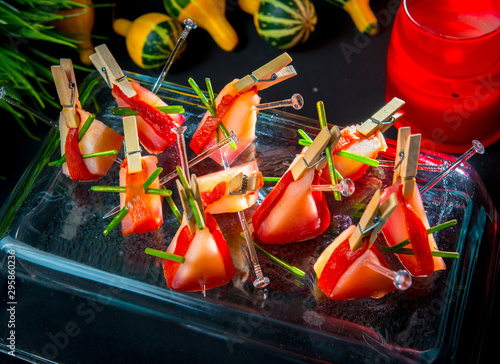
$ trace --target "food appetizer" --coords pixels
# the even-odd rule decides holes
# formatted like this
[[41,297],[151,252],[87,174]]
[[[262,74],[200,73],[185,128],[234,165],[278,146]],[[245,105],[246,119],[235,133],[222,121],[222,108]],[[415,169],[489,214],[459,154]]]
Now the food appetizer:
[[[359,125],[351,125],[342,129],[341,136],[337,146],[332,150],[335,168],[343,178],[348,178],[354,181],[362,176],[370,166],[369,164],[354,160],[351,155],[364,157],[370,159],[376,159],[379,154],[387,149],[387,145],[383,134],[402,114],[397,111],[405,104],[401,99],[394,98],[381,109],[365,122]],[[329,177],[329,173],[322,173],[322,183],[330,183]]]
[[402,263],[413,276],[428,276],[436,270],[447,269],[442,257],[433,256],[432,252],[438,250],[435,240],[427,231],[430,227],[415,177],[416,177],[421,134],[412,134],[409,126],[398,129],[398,141],[396,157],[396,167],[393,178],[393,184],[385,189],[382,195],[382,201],[386,200],[389,195],[396,194],[398,202],[396,209],[382,231],[389,246],[393,246],[409,238],[410,244],[406,247],[413,250],[414,255],[397,254]]
[[411,283],[411,277],[403,272],[392,272],[384,257],[374,244],[376,238],[382,227],[394,210],[397,203],[395,195],[391,194],[381,206],[380,190],[377,190],[367,207],[358,225],[351,225],[340,234],[321,254],[314,265],[314,270],[317,277],[317,286],[329,299],[342,300],[358,299],[368,297],[379,298],[398,289],[407,289]]
[[[218,140],[223,138],[223,132],[233,131],[240,142],[236,149],[226,151],[227,159],[230,165],[255,139],[255,127],[258,111],[255,107],[261,102],[257,92],[296,75],[293,66],[286,66],[293,60],[285,53],[241,79],[235,79],[224,87],[214,100],[207,105],[209,110],[205,113],[192,138],[189,146],[198,155],[216,144]],[[211,158],[221,165],[223,165],[220,155],[214,154]],[[199,89],[196,84],[191,81],[192,88]]]
[[183,264],[173,260],[163,260],[163,271],[168,286],[173,289],[181,291],[202,291],[224,285],[231,281],[235,272],[234,266],[228,246],[216,220],[212,215],[204,210],[199,188],[195,174],[191,176],[189,183],[183,172],[179,167],[179,178],[176,182],[184,211],[181,224],[169,246],[166,252],[184,258]]
[[138,82],[129,82],[109,50],[105,44],[95,47],[96,53],[90,56],[92,62],[111,89],[119,107],[127,107],[138,113],[137,120],[137,126],[140,143],[150,154],[158,154],[174,144],[176,140],[176,135],[171,129],[180,126],[184,123],[184,116],[179,113],[168,114],[158,108],[169,106],[155,94],[141,86]]
[[312,190],[311,186],[319,184],[321,171],[326,164],[326,159],[321,155],[327,146],[333,146],[338,142],[340,135],[340,129],[335,126],[330,130],[325,126],[309,147],[305,147],[301,153],[297,155],[291,165],[272,190],[266,197],[252,216],[254,233],[261,242],[267,244],[281,244],[306,240],[318,236],[327,229],[330,223],[330,214],[324,192]]
[[213,214],[228,213],[242,211],[252,206],[257,202],[258,196],[258,189],[263,186],[263,178],[255,160],[250,162],[227,169],[201,176],[198,178],[198,182],[201,198],[206,212]]
[[74,181],[94,181],[107,174],[108,170],[116,159],[116,155],[121,148],[123,141],[123,137],[100,121],[96,119],[94,115],[82,109],[79,99],[73,66],[71,59],[60,59],[60,65],[53,65],[51,69],[62,108],[59,119],[59,128],[61,143],[61,159],[52,164],[62,167],[63,173]]

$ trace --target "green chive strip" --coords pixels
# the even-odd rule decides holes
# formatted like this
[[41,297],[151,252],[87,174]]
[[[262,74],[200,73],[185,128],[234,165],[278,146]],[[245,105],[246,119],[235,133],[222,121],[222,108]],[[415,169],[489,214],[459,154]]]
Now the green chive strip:
[[204,221],[200,215],[193,195],[191,189],[190,189],[185,176],[180,166],[176,166],[176,169],[181,183],[186,192],[189,202],[197,223],[199,230],[203,230],[205,226]]
[[[410,243],[410,239],[407,239],[397,244],[392,247],[380,247],[382,251],[386,252],[399,253],[399,250],[403,248]],[[440,230],[453,226],[457,224],[457,220],[454,219],[444,223],[435,226],[428,229],[427,230],[427,234],[431,234]]]
[[215,96],[213,90],[213,89],[210,78],[205,78],[205,80],[210,101],[211,105],[215,108]]
[[[459,253],[455,252],[437,251],[431,251],[431,255],[434,257],[451,258],[458,259],[459,257]],[[397,252],[397,254],[411,255],[415,254],[413,249],[407,248],[400,248]],[[383,251],[385,250],[380,250]]]
[[367,165],[374,167],[378,167],[380,162],[376,160],[368,157],[363,156],[353,153],[341,150],[340,150],[336,152],[336,155],[360,162]]
[[[83,159],[86,159],[100,157],[105,156],[114,155],[118,154],[118,151],[114,150],[108,150],[110,151],[105,151],[93,153],[85,154],[82,155]],[[59,160],[51,162],[48,163],[48,166],[55,166],[60,167],[66,160],[65,155],[64,154]]]
[[[168,114],[180,114],[185,112],[185,110],[183,106],[177,105],[170,105],[168,106],[159,106],[155,108],[158,109],[158,110]],[[123,116],[130,115],[137,115],[139,114],[137,110],[133,110],[129,107],[115,107],[111,109],[113,115]]]
[[[333,185],[338,183],[337,177],[335,173],[335,170],[332,152],[330,144],[326,146],[325,151],[327,158],[329,168],[330,176]],[[327,122],[324,104],[322,101],[317,101],[317,108],[320,125],[321,129],[327,126]],[[341,196],[340,192],[336,191],[335,190],[334,195],[336,200],[339,201],[341,200]]]
[[[80,142],[83,137],[88,130],[95,119],[95,114],[91,113],[80,130],[79,130],[77,138],[78,142]],[[49,166],[55,166],[59,167],[63,165],[62,164],[66,162],[66,156],[62,155],[60,159],[56,161],[48,163]]]
[[214,107],[207,99],[200,88],[191,76],[188,80],[189,83],[193,89],[197,94],[207,109],[213,117],[216,117],[216,111]]
[[185,257],[174,254],[168,253],[160,250],[149,248],[145,248],[145,253],[148,255],[154,256],[163,259],[171,260],[180,263],[184,263],[186,259],[185,258]]
[[[220,122],[218,127],[224,136],[226,138],[230,137],[230,136],[229,132],[225,126],[222,122]],[[234,141],[231,141],[229,145],[230,145],[233,150],[236,150],[237,148],[237,147]]]
[[[91,191],[99,192],[120,193],[125,193],[126,191],[126,187],[124,186],[91,186]],[[145,190],[145,193],[150,194],[158,195],[163,197],[170,196],[172,195],[172,191],[163,188],[157,189],[153,188],[149,188]]]
[[167,195],[169,196],[165,196],[165,200],[166,199],[168,204],[179,223],[183,222],[182,221],[182,215],[178,209],[174,201],[171,196],[172,195]]
[[282,178],[280,177],[263,177],[263,181],[266,182],[277,182]]
[[309,144],[313,142],[313,139],[302,129],[298,129],[298,132],[302,137],[305,142],[309,142]]
[[[129,212],[126,204],[115,216],[105,229],[103,232],[104,236],[107,236],[121,221],[126,215]],[[144,190],[147,190],[149,187],[159,175],[162,171],[163,169],[159,166],[148,178],[144,183],[143,186]]]
[[[300,269],[289,264],[283,261],[277,257],[270,253],[256,243],[254,241],[253,244],[257,250],[258,250],[271,260],[289,271],[298,277],[302,277],[301,278],[305,276],[305,272]],[[243,239],[245,238],[243,233],[239,234]]]

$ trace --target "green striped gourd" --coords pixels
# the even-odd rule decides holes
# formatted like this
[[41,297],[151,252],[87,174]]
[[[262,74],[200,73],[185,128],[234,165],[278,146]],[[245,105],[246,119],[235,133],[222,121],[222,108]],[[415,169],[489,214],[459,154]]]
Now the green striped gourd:
[[[168,59],[175,45],[183,30],[180,23],[165,14],[159,13],[150,13],[142,15],[133,21],[125,19],[116,19],[113,23],[113,28],[116,33],[125,37],[127,50],[132,60],[140,67],[144,69],[158,68],[163,66]],[[178,55],[184,50],[180,49]]]
[[[315,8],[313,4],[310,0],[261,0],[257,11],[253,13],[254,21],[258,34],[273,47],[284,50],[289,49],[299,44],[307,41],[309,37],[314,31],[317,21],[317,16]],[[255,4],[255,0],[240,0],[240,7],[247,12],[257,8]],[[249,6],[244,6],[246,1]]]

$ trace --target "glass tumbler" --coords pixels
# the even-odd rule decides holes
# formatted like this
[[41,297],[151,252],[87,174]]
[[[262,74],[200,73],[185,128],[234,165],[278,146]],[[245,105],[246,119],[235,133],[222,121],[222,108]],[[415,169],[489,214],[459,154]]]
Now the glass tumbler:
[[402,0],[394,23],[387,55],[386,84],[386,97],[388,101],[395,96],[407,102],[403,108],[405,115],[395,127],[410,126],[413,133],[422,133],[422,148],[449,153],[461,153],[469,149],[473,139],[478,139],[486,146],[490,145],[500,138],[500,0]]

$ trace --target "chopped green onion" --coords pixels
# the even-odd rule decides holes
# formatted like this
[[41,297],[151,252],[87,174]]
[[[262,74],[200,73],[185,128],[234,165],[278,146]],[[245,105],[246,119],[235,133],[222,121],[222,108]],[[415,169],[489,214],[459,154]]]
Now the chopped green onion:
[[165,198],[174,215],[177,219],[180,224],[182,220],[182,216],[171,196],[172,195],[169,195],[165,197]]
[[202,230],[205,228],[204,219],[200,216],[197,204],[195,200],[192,192],[187,182],[186,177],[183,172],[181,167],[176,165],[176,169],[181,183],[186,192],[188,199],[199,229]]
[[118,154],[118,151],[114,150],[109,150],[107,151],[98,152],[94,153],[84,154],[82,155],[83,159],[85,159],[99,157],[105,156],[114,155]]
[[368,157],[363,156],[353,153],[341,150],[340,150],[336,152],[336,155],[360,162],[367,165],[374,167],[378,167],[380,163],[376,160]]
[[[225,126],[222,122],[220,122],[218,127],[223,134],[225,138],[231,137],[230,136],[229,132]],[[232,142],[231,140],[230,145],[233,150],[236,150],[237,148],[236,144],[235,144],[233,140]]]
[[163,259],[171,260],[180,263],[184,263],[186,259],[183,257],[178,255],[165,252],[160,250],[149,248],[145,248],[145,253],[149,255],[157,257]]
[[200,88],[191,76],[188,80],[189,83],[193,89],[197,94],[207,109],[213,117],[216,117],[216,110],[214,107],[207,99]]
[[[128,211],[127,205],[125,205],[112,220],[105,229],[103,233],[106,236],[117,226],[126,215]],[[146,191],[149,187],[159,175],[162,171],[163,169],[159,166],[147,179],[144,183],[143,187]]]
[[[331,147],[330,145],[326,145],[325,151],[328,163],[331,181],[332,181],[332,184],[337,184],[338,182],[336,174],[335,169]],[[321,101],[317,101],[317,108],[320,125],[321,128],[327,127],[326,113],[325,112],[324,103]],[[339,201],[341,200],[341,195],[339,191],[335,191],[334,194],[336,200]]]
[[[253,244],[257,250],[258,250],[262,253],[267,257],[279,265],[288,270],[298,277],[303,277],[305,276],[305,272],[300,269],[289,264],[283,261],[277,257],[272,254],[268,252],[263,248],[256,243],[254,241]],[[245,238],[243,232],[239,235],[243,238]]]
[[[126,187],[124,186],[91,186],[91,191],[99,192],[118,193],[125,193],[126,191]],[[164,188],[158,189],[153,188],[149,188],[145,190],[145,193],[150,194],[159,195],[164,197],[172,195],[172,191],[168,190]]]
[[205,78],[205,80],[210,101],[211,105],[215,108],[215,98],[211,82],[210,78]]
[[263,181],[266,182],[277,182],[282,178],[280,177],[263,177]]
[[[185,111],[184,107],[179,105],[170,105],[168,106],[159,106],[155,108],[158,109],[158,110],[168,114],[175,114],[184,113]],[[126,115],[137,115],[139,114],[137,110],[133,110],[129,107],[113,107],[112,110],[113,115],[125,116]]]
[[309,142],[309,144],[313,142],[313,139],[302,129],[298,129],[298,132],[302,137],[305,142]]
[[[459,253],[455,252],[435,251],[431,251],[431,255],[434,257],[451,258],[459,259]],[[413,249],[407,248],[400,248],[397,252],[397,254],[411,255],[415,254]]]

